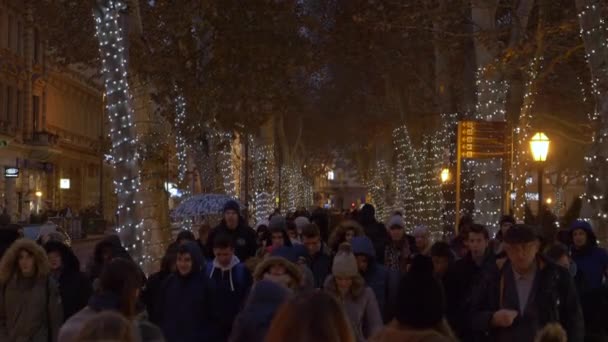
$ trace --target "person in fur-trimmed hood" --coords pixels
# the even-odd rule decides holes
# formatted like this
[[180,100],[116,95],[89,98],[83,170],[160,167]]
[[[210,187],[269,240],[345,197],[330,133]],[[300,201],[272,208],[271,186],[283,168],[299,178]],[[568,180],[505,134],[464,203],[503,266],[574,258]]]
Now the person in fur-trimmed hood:
[[45,251],[33,241],[22,239],[15,242],[6,252],[0,264],[0,341],[23,342],[41,342],[56,341],[60,326],[63,321],[61,301],[57,284],[53,280],[50,275],[50,267]]
[[350,321],[357,342],[364,342],[380,330],[383,325],[381,314],[373,290],[365,285],[365,281],[359,273],[356,257],[353,253],[351,245],[347,243],[343,243],[339,248],[333,262],[332,273],[326,280],[323,289],[332,294],[338,298],[342,305]]
[[277,256],[269,256],[256,267],[253,277],[255,282],[258,282],[265,279],[284,286],[289,289],[295,292],[298,292],[302,283],[302,274],[297,266],[283,257]]

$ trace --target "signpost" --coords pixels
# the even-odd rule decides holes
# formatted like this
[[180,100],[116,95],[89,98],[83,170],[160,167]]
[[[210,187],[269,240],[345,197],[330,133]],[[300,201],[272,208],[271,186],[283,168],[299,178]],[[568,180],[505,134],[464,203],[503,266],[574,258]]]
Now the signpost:
[[[461,183],[462,159],[497,159],[499,158],[503,160],[503,198],[505,198],[504,193],[508,183],[507,174],[507,167],[512,153],[511,149],[512,143],[511,135],[506,122],[474,121],[459,121],[457,131],[457,160],[456,183],[456,232],[458,232],[459,219],[461,206]],[[508,195],[506,201],[508,201]]]
[[4,174],[5,178],[18,178],[20,169],[15,167],[5,167],[5,171]]

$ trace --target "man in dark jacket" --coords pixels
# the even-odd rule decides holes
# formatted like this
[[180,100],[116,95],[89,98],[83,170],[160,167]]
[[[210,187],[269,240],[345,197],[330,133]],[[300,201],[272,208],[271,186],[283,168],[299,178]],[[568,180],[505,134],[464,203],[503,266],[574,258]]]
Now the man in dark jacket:
[[318,289],[323,287],[325,280],[330,273],[332,264],[332,259],[326,250],[324,250],[324,244],[322,243],[319,229],[315,224],[311,224],[302,229],[302,236],[303,244],[308,251],[307,263],[314,276],[314,287]]
[[581,309],[574,285],[568,271],[548,261],[538,254],[540,243],[532,228],[524,225],[515,225],[507,231],[504,237],[505,250],[509,259],[499,268],[486,272],[478,288],[474,290],[472,303],[473,313],[473,329],[478,332],[482,332],[489,337],[489,341],[504,342],[502,341],[533,342],[537,332],[547,324],[553,322],[559,322],[566,331],[570,342],[582,342],[584,338],[584,323]]
[[223,342],[227,340],[230,335],[233,322],[243,305],[249,290],[252,284],[252,279],[251,275],[244,264],[240,263],[239,259],[234,254],[234,246],[231,237],[227,236],[216,236],[213,249],[215,257],[212,262],[208,263],[205,272],[205,278],[207,279],[206,296],[208,305],[206,307],[208,319],[209,333],[206,341],[213,342]]
[[49,241],[44,246],[48,257],[52,275],[59,285],[59,290],[62,300],[62,304],[64,316],[64,322],[86,306],[92,293],[92,285],[86,276],[80,269],[80,262],[71,249],[63,243],[55,241]]
[[367,287],[372,289],[376,297],[380,311],[386,323],[391,319],[387,310],[391,303],[395,301],[399,283],[399,272],[395,271],[391,272],[386,269],[383,265],[377,263],[374,249],[371,240],[364,235],[359,237],[354,237],[351,241],[352,248],[357,260],[358,268],[361,275],[365,280]]
[[363,226],[365,234],[371,240],[378,258],[378,262],[382,264],[384,263],[384,251],[389,239],[387,231],[384,225],[376,220],[375,213],[375,208],[370,204],[365,204],[361,210],[359,217],[359,223]]
[[471,329],[471,307],[472,289],[481,281],[484,270],[490,270],[496,267],[495,260],[493,253],[488,247],[489,241],[489,233],[485,227],[474,223],[469,229],[467,236],[468,253],[464,258],[457,261],[448,268],[448,272],[444,278],[447,303],[447,317],[450,324],[460,339],[465,342],[474,340],[474,335]]
[[247,225],[244,219],[240,214],[240,207],[237,202],[231,200],[225,204],[223,212],[223,219],[220,224],[209,232],[206,251],[209,259],[214,258],[213,249],[214,239],[218,234],[230,236],[233,240],[235,248],[235,254],[242,263],[255,255],[257,248],[257,239],[255,231]]

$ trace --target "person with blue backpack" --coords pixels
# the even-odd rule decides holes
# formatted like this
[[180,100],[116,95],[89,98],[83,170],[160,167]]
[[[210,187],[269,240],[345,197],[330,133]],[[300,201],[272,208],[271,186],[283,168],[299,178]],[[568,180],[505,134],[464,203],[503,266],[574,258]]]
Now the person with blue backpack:
[[215,257],[212,262],[208,263],[205,272],[205,276],[207,280],[205,295],[208,301],[206,306],[207,314],[208,338],[204,341],[213,342],[227,341],[230,335],[233,322],[243,306],[252,283],[252,276],[246,267],[235,254],[235,247],[232,238],[229,236],[218,235],[213,242],[213,252]]

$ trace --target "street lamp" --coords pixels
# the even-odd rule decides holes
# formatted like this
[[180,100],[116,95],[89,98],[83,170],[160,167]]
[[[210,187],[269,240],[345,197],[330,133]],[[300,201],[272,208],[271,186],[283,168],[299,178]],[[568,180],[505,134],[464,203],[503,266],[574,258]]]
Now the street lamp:
[[449,181],[450,177],[450,170],[447,168],[443,168],[445,169],[442,169],[440,177],[441,177],[441,182],[445,184],[446,183]]
[[40,191],[36,191],[35,193],[36,197],[40,197],[38,198],[42,197],[43,193]]
[[543,199],[542,195],[544,176],[544,163],[547,159],[547,157],[549,150],[550,140],[543,132],[539,132],[534,135],[530,141],[530,146],[531,152],[533,159],[537,164],[538,168],[538,211],[539,222],[542,223],[542,209]]

